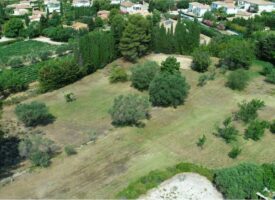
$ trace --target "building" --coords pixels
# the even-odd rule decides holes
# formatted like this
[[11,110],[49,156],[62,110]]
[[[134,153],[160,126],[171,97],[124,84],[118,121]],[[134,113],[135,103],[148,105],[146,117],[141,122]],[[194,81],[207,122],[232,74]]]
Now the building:
[[61,9],[60,2],[56,0],[44,0],[44,2],[45,6],[46,4],[47,10],[50,14],[54,12],[60,13],[60,7]]
[[122,2],[126,0],[111,0],[111,5],[118,5],[122,3]]
[[73,23],[73,25],[71,27],[76,30],[86,30],[84,29],[88,30],[88,25],[84,23],[78,22],[77,22]]
[[73,0],[72,5],[74,7],[88,7],[92,6],[93,0]]
[[29,18],[31,22],[36,21],[40,21],[41,16],[44,15],[45,17],[46,13],[45,12],[38,10],[34,10],[33,9],[32,14]]
[[16,16],[21,16],[29,13],[29,12],[32,8],[30,4],[25,2],[21,2],[17,4],[12,4],[7,6],[7,8],[11,8],[13,11],[13,15]]
[[97,16],[101,18],[103,20],[107,20],[109,16],[110,12],[111,11],[104,10],[100,10],[102,11],[98,11]]
[[145,6],[141,4],[135,4],[131,2],[127,1],[123,1],[120,5],[120,10],[122,13],[135,14],[140,14],[144,16],[146,16],[150,14]]
[[211,6],[211,10],[215,10],[221,8],[225,11],[226,14],[237,14],[238,9],[235,5],[233,1],[214,1],[216,2],[212,2]]
[[206,4],[202,4],[197,2],[192,2],[188,4],[190,5],[189,6],[187,12],[187,13],[195,15],[197,17],[204,17],[202,16],[206,13],[204,12],[210,11],[210,6]]
[[254,11],[260,13],[264,11],[269,12],[271,12],[275,10],[275,3],[274,3],[270,1],[258,0],[238,0],[237,2],[239,9],[246,11]]

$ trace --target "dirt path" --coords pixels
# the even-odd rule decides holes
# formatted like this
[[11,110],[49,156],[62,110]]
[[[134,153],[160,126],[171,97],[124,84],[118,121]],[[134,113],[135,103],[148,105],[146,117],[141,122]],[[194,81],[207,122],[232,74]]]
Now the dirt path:
[[192,57],[190,56],[179,55],[165,54],[160,53],[158,54],[150,54],[145,57],[145,59],[154,61],[158,63],[158,64],[162,64],[160,63],[165,60],[168,56],[172,56],[176,57],[177,61],[180,62],[180,68],[183,69],[190,69],[192,61]]
[[53,41],[49,38],[41,36],[33,39],[31,40],[33,40],[46,43],[54,45],[62,45],[66,43],[62,42],[59,42]]
[[164,199],[171,199],[175,200],[188,199],[194,199],[192,200],[199,199],[205,199],[203,200],[210,199],[208,200],[213,199],[218,200],[223,199],[222,194],[217,191],[217,190],[208,179],[198,174],[192,173],[183,173],[177,175],[170,179],[164,182],[157,188],[151,190],[145,195],[140,197],[140,199],[148,200],[159,199],[159,200]]

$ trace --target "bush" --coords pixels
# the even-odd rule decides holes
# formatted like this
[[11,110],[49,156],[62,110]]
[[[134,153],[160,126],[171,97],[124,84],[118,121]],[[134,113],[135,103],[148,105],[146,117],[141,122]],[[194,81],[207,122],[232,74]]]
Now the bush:
[[132,70],[132,77],[131,75],[132,86],[139,90],[146,90],[148,89],[151,82],[154,78],[157,72],[159,67],[157,63],[153,61],[148,61],[144,63],[136,65]]
[[275,189],[275,165],[274,163],[272,164],[263,164],[262,167],[264,171],[264,182],[265,188],[266,186],[269,190],[274,191]]
[[258,199],[256,193],[263,190],[264,186],[263,181],[263,170],[260,166],[253,164],[245,163],[239,165],[235,167],[228,168],[217,170],[215,173],[215,177],[214,182],[218,189],[220,191],[223,193],[226,199]]
[[49,154],[45,152],[38,151],[33,153],[32,153],[30,157],[30,159],[32,163],[34,166],[47,167],[50,165],[50,156]]
[[82,75],[80,69],[74,61],[70,58],[66,58],[64,59],[52,60],[46,63],[44,67],[39,71],[39,80],[41,91],[44,92],[60,88],[79,79]]
[[197,85],[201,87],[205,85],[207,83],[208,77],[206,74],[203,74],[199,76],[198,83]]
[[50,51],[41,51],[43,52],[39,52],[39,56],[41,60],[41,61],[45,61],[49,59],[52,54],[52,52]]
[[54,142],[48,139],[44,138],[40,135],[37,132],[36,134],[32,134],[28,136],[22,140],[21,141],[18,148],[19,150],[20,156],[24,158],[30,159],[34,166],[38,166],[47,167],[50,163],[50,158],[56,153],[58,148],[57,147],[54,143]]
[[25,125],[29,127],[30,126],[45,125],[53,122],[54,121],[54,117],[53,115],[49,113],[48,109],[44,103],[36,102],[34,101],[30,103],[25,103],[17,105],[15,109],[15,113],[19,120],[23,122]]
[[238,104],[239,110],[235,115],[236,119],[241,120],[246,123],[247,123],[257,118],[258,116],[258,115],[257,111],[264,107],[265,105],[263,101],[256,99],[254,99],[249,102],[243,101],[243,102]]
[[232,149],[228,154],[229,157],[233,159],[237,158],[237,157],[241,152],[242,151],[241,148],[237,147],[233,147]]
[[198,139],[197,144],[198,147],[203,148],[204,145],[206,141],[206,136],[204,135]]
[[253,120],[255,121],[251,121],[248,127],[245,131],[245,138],[248,139],[249,139],[249,138],[254,140],[255,141],[259,140],[262,136],[263,137],[265,130],[269,126],[267,122],[265,121]]
[[273,69],[268,75],[267,73],[266,80],[266,81],[270,83],[275,84],[275,69]]
[[24,28],[24,25],[21,19],[16,18],[12,18],[7,22],[5,23],[4,28],[4,35],[7,37],[12,37],[10,38],[18,37],[20,33]]
[[249,77],[246,71],[242,69],[238,69],[238,70],[231,72],[227,79],[227,83],[226,84],[227,86],[234,90],[242,90],[247,86],[249,79]]
[[166,58],[166,60],[161,63],[161,72],[164,72],[172,74],[177,73],[179,73],[180,65],[180,64],[175,57],[171,56],[170,56]]
[[24,65],[22,57],[19,57],[15,56],[17,57],[12,57],[8,62],[7,64],[9,64],[7,65],[13,68],[22,67]]
[[203,50],[198,49],[194,51],[193,56],[192,69],[199,72],[203,72],[207,71],[208,68],[211,63],[210,56],[208,52]]
[[60,26],[61,27],[50,27],[43,30],[43,35],[44,35],[55,41],[64,42],[68,42],[69,39],[74,37],[75,33],[75,31],[71,28],[64,28]]
[[66,147],[65,145],[64,150],[67,156],[73,155],[77,153],[74,147],[69,145],[67,146]]
[[76,98],[74,94],[75,93],[69,92],[71,93],[66,93],[64,96],[64,97],[67,103],[68,102],[72,102],[76,100]]
[[275,120],[272,120],[274,121],[270,123],[270,132],[274,134],[275,134]]
[[152,82],[150,83],[149,90],[150,100],[154,106],[164,106],[162,107],[172,106],[176,107],[177,106],[183,104],[188,95],[188,92],[190,87],[186,81],[184,77],[182,77],[179,73],[175,74],[170,74],[166,72],[163,72],[157,75],[156,75]]
[[26,84],[24,79],[17,73],[11,70],[5,70],[1,72],[0,73],[0,91],[1,95],[5,96],[5,97],[9,95],[10,93],[23,91],[27,89],[28,87],[28,85]]
[[112,107],[109,112],[110,113],[112,118],[113,124],[118,125],[139,125],[141,120],[145,119],[149,117],[149,112],[150,104],[147,98],[146,97],[130,94],[128,95],[124,95],[126,96],[120,95],[119,97],[115,98],[114,103]]
[[238,130],[232,125],[232,121],[231,117],[228,118],[223,121],[223,127],[218,127],[216,128],[217,132],[217,133],[214,134],[217,136],[223,138],[226,142],[227,143],[231,143],[232,141],[236,141],[237,139],[238,134]]
[[126,82],[128,79],[128,75],[124,68],[117,66],[115,67],[113,67],[111,71],[111,73],[109,79],[111,83],[122,82]]
[[243,40],[238,40],[234,39],[236,40],[230,40],[222,51],[220,55],[221,55],[220,66],[223,67],[233,70],[241,68],[248,69],[251,64],[254,57],[254,48],[251,44],[250,42]]

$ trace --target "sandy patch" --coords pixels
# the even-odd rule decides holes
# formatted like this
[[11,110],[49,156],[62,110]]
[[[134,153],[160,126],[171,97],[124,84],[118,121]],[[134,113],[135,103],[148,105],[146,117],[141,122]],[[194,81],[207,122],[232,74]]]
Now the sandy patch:
[[152,54],[145,56],[145,59],[151,60],[157,62],[158,64],[162,64],[160,63],[165,60],[168,56],[172,56],[176,57],[177,61],[180,62],[180,68],[183,69],[190,69],[192,62],[192,57],[190,56],[179,55],[165,54],[160,53],[158,54]]
[[53,41],[49,38],[41,36],[33,39],[31,40],[33,40],[46,43],[54,45],[61,45],[66,43],[63,42],[59,42]]
[[205,199],[203,200],[209,199],[214,200],[223,199],[222,194],[217,191],[217,190],[208,179],[198,174],[192,173],[183,173],[177,175],[170,179],[164,182],[158,187],[149,191],[146,195],[140,197],[140,200],[163,199],[179,200],[190,199],[194,199],[192,200],[199,199],[197,200]]
[[16,39],[12,38],[3,37],[1,38],[0,39],[0,43],[3,42],[12,41]]

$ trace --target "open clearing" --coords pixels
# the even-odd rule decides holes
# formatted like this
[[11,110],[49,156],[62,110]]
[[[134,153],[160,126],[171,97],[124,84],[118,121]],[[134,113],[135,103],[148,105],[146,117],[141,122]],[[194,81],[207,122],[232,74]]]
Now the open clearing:
[[177,175],[170,179],[164,182],[156,188],[149,191],[147,194],[140,197],[141,200],[162,199],[171,199],[175,200],[190,199],[219,200],[223,200],[222,194],[217,191],[217,190],[208,179],[200,175],[193,173],[183,173]]
[[[185,104],[176,108],[152,108],[151,117],[144,128],[130,127],[116,128],[111,125],[111,119],[108,113],[115,97],[121,94],[136,93],[141,93],[131,87],[129,82],[124,83],[110,84],[108,78],[110,70],[114,63],[129,69],[132,64],[119,60],[75,83],[58,90],[44,94],[27,101],[37,100],[44,102],[49,106],[50,110],[57,118],[53,124],[37,128],[45,132],[45,136],[52,139],[60,146],[71,144],[79,145],[88,141],[90,132],[95,132],[100,136],[95,144],[86,145],[74,156],[68,157],[60,155],[53,159],[51,166],[46,169],[38,169],[17,179],[12,183],[0,188],[0,198],[114,198],[117,192],[134,180],[152,170],[165,168],[183,161],[201,164],[207,167],[220,167],[233,165],[246,161],[255,161],[259,163],[275,161],[275,138],[268,130],[260,141],[244,140],[242,136],[238,137],[243,150],[240,156],[235,160],[230,159],[227,155],[232,147],[213,135],[215,124],[220,123],[228,116],[237,109],[237,103],[245,99],[259,98],[265,101],[266,107],[259,113],[261,118],[270,120],[275,118],[275,90],[274,85],[267,84],[262,76],[255,75],[246,90],[242,92],[236,92],[224,87],[225,82],[224,75],[218,73],[214,81],[210,81],[203,87],[196,87],[199,74],[191,70],[182,70],[182,73],[186,78],[191,87],[190,93]],[[4,108],[4,119],[15,120],[13,112],[14,106]],[[65,103],[64,93],[68,91],[73,92],[77,99],[74,103]],[[197,139],[204,134],[208,137],[203,151],[196,146]],[[255,65],[252,70],[258,71],[259,67]],[[147,95],[147,91],[141,94]]]

